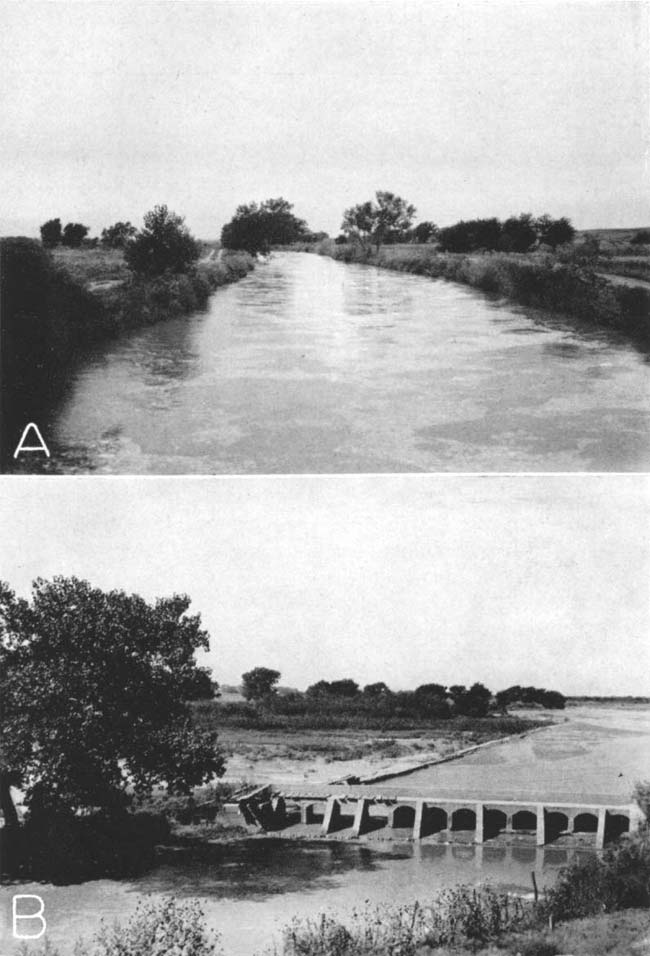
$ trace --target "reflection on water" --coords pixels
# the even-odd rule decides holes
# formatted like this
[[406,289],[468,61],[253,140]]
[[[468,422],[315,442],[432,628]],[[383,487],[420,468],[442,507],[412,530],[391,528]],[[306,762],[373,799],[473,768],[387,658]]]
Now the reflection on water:
[[[559,869],[575,851],[552,848],[387,843],[380,848],[346,842],[312,842],[249,839],[229,845],[209,845],[193,851],[170,852],[152,871],[137,880],[118,882],[99,880],[72,887],[22,886],[12,892],[37,893],[45,899],[49,942],[70,955],[75,938],[95,932],[101,919],[125,921],[143,895],[173,895],[184,898],[201,898],[207,922],[221,933],[225,953],[229,956],[250,956],[266,947],[292,917],[313,915],[326,909],[345,914],[366,904],[398,904],[429,900],[436,892],[450,885],[488,883],[508,891],[531,893],[533,870],[540,888],[551,885]],[[9,938],[0,940],[3,954],[15,954],[18,948]],[[11,897],[7,889],[0,891],[0,906],[6,911]]]
[[529,313],[458,285],[301,254],[279,254],[242,281],[214,294],[207,312],[141,329],[95,350],[77,370],[64,401],[45,428],[54,470],[147,473],[228,473],[493,470],[647,470],[650,466],[650,371],[642,353],[601,331],[579,329],[554,316]]

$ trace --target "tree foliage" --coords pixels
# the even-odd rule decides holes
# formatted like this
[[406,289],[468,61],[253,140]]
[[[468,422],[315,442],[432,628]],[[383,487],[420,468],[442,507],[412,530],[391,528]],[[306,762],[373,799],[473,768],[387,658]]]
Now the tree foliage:
[[341,228],[348,238],[359,243],[368,250],[373,246],[378,250],[385,241],[394,241],[407,236],[416,212],[415,207],[402,198],[389,191],[376,191],[375,200],[367,201],[345,210]]
[[476,682],[468,689],[463,685],[455,685],[449,688],[449,693],[453,701],[454,712],[459,715],[471,717],[483,717],[487,715],[490,707],[491,697],[491,691],[480,682]]
[[89,231],[88,227],[80,223],[68,222],[63,229],[62,240],[63,245],[72,248],[78,248],[86,237]]
[[257,667],[242,675],[242,693],[246,700],[253,701],[263,700],[276,693],[276,686],[281,676],[280,672],[275,670],[264,667]]
[[62,228],[60,218],[55,218],[45,222],[40,228],[41,240],[44,247],[51,248],[61,244],[62,240]]
[[535,224],[538,238],[541,243],[550,246],[554,249],[561,245],[572,242],[575,236],[575,229],[568,218],[564,217],[557,219],[553,219],[547,214],[537,219]]
[[228,249],[242,249],[252,254],[269,251],[273,244],[289,244],[304,237],[306,228],[305,223],[292,214],[293,205],[281,198],[265,200],[261,204],[253,203],[240,205],[231,221],[223,227],[221,236],[222,244]]
[[253,255],[268,252],[272,246],[289,244],[301,240],[308,240],[313,234],[309,233],[305,222],[293,215],[293,205],[283,198],[269,199],[259,204],[255,202],[238,206],[234,217],[222,228],[221,241],[224,247],[230,249],[247,251]]
[[127,245],[125,251],[125,260],[129,268],[137,274],[151,277],[161,275],[166,272],[177,273],[187,272],[200,253],[199,245],[189,231],[184,222],[184,218],[168,209],[167,205],[158,205],[144,215],[144,227]]
[[568,218],[553,219],[547,214],[536,219],[529,213],[524,213],[518,216],[513,216],[502,222],[496,218],[462,220],[439,231],[440,250],[455,253],[464,253],[476,251],[488,251],[525,252],[538,243],[542,243],[553,247],[573,241],[575,230]]
[[499,242],[499,247],[502,251],[511,252],[526,252],[537,242],[537,232],[536,225],[531,213],[523,213],[516,217],[510,217],[501,225],[501,236]]
[[550,709],[565,709],[565,697],[560,692],[532,686],[513,685],[496,693],[496,704],[501,710],[505,710],[508,706],[515,703],[527,705],[537,704]]
[[128,221],[125,222],[119,221],[101,231],[101,244],[106,247],[111,248],[125,248],[129,242],[137,235],[137,229]]
[[424,221],[417,224],[411,231],[411,238],[413,242],[424,244],[430,242],[438,236],[439,230],[435,223],[428,221]]
[[211,696],[210,675],[195,663],[195,651],[208,648],[208,638],[197,615],[188,615],[189,598],[177,595],[150,604],[137,595],[118,591],[105,592],[77,578],[56,577],[52,581],[36,580],[30,602],[18,598],[4,583],[0,588],[0,786],[6,818],[9,785],[26,787],[26,804],[69,809],[125,806],[131,792],[145,794],[158,784],[166,784],[171,791],[185,791],[223,773],[224,762],[217,748],[215,731],[197,731],[192,723],[189,701]]

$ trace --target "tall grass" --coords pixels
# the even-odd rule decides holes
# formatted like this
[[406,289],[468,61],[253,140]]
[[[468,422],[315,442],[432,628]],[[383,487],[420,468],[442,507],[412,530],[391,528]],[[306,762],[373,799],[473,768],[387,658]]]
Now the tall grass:
[[[121,254],[102,250],[74,250],[52,256],[36,241],[20,237],[0,239],[0,312],[2,316],[0,350],[2,393],[2,432],[0,436],[0,467],[5,468],[27,422],[37,421],[44,411],[48,412],[65,383],[70,368],[89,346],[131,328],[190,313],[204,307],[213,290],[246,274],[254,265],[253,258],[242,253],[225,256],[220,260],[201,263],[189,273],[166,275],[150,281],[138,279],[125,270]],[[88,290],[88,283],[101,279],[119,278],[121,283],[94,293]]]
[[529,925],[532,918],[531,909],[520,900],[487,887],[479,888],[460,886],[441,893],[429,904],[416,903],[402,906],[372,906],[368,903],[363,909],[354,911],[346,923],[332,914],[325,913],[313,918],[293,920],[284,930],[280,947],[269,951],[267,956],[396,956],[415,956],[424,947],[452,947],[484,944],[497,939],[505,933]]
[[331,240],[319,244],[318,253],[347,262],[363,262],[381,267],[459,282],[489,293],[496,293],[521,304],[573,316],[590,325],[618,331],[644,344],[650,343],[650,290],[615,286],[594,272],[591,267],[571,262],[561,262],[557,256],[495,253],[477,255],[441,254],[428,247],[413,247],[411,254],[400,247],[384,246],[378,254],[368,255],[359,247],[350,244],[337,246]]
[[431,717],[415,711],[390,711],[377,708],[373,711],[371,703],[355,705],[354,701],[307,701],[290,709],[281,698],[269,705],[244,703],[222,704],[218,701],[203,701],[193,704],[194,718],[200,726],[234,727],[253,730],[281,730],[289,732],[312,730],[346,730],[409,731],[417,730],[437,731],[443,734],[458,733],[472,733],[481,738],[523,733],[546,723],[519,717]]

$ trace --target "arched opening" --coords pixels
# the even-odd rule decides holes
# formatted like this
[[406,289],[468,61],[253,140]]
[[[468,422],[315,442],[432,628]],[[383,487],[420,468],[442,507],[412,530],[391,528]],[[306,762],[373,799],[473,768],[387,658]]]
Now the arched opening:
[[410,805],[398,805],[393,812],[393,828],[413,829],[415,822],[415,807]]
[[368,809],[368,814],[366,826],[366,832],[381,829],[387,826],[389,822],[389,808],[384,804],[371,804]]
[[573,833],[596,833],[598,826],[598,819],[596,814],[584,812],[576,815],[574,822]]
[[303,811],[305,820],[303,821],[308,824],[317,824],[322,825],[324,820],[325,806],[324,802],[319,802],[305,806],[304,811]]
[[525,810],[514,813],[512,820],[512,829],[516,831],[536,831],[537,825],[537,818],[535,813]]
[[630,828],[630,820],[626,815],[607,812],[605,824],[605,842],[613,841],[623,834],[629,832]]
[[561,834],[567,832],[569,823],[567,814],[557,811],[551,811],[545,813],[545,843],[553,842]]
[[422,836],[438,833],[447,828],[448,824],[447,814],[442,808],[431,806],[424,806],[422,826]]
[[462,808],[455,811],[452,815],[452,822],[451,829],[454,831],[461,831],[476,830],[476,813],[472,810],[466,808]]
[[507,821],[507,816],[505,812],[495,809],[488,809],[486,808],[484,812],[484,838],[485,840],[494,838],[506,829]]

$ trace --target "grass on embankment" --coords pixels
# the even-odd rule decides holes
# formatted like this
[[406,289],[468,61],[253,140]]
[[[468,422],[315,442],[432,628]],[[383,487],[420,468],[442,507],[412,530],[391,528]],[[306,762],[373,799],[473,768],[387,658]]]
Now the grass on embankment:
[[496,293],[517,303],[574,317],[591,326],[614,330],[644,345],[650,344],[650,290],[639,287],[614,286],[587,264],[563,261],[551,253],[520,254],[500,253],[467,254],[439,253],[433,245],[418,246],[414,245],[383,246],[379,251],[368,254],[358,244],[337,245],[329,239],[315,248],[318,253],[347,262],[359,262],[390,269],[458,282],[489,293]]
[[[120,252],[97,249],[63,250],[50,254],[35,240],[18,237],[0,239],[0,312],[2,319],[0,348],[3,410],[1,444],[2,468],[6,466],[25,425],[49,411],[66,380],[75,361],[92,345],[130,329],[194,312],[205,307],[211,293],[218,287],[242,278],[254,267],[254,259],[246,253],[226,254],[220,260],[204,259],[186,273],[165,275],[151,279],[139,278],[128,271]],[[94,283],[107,283],[103,288],[94,288]]]

